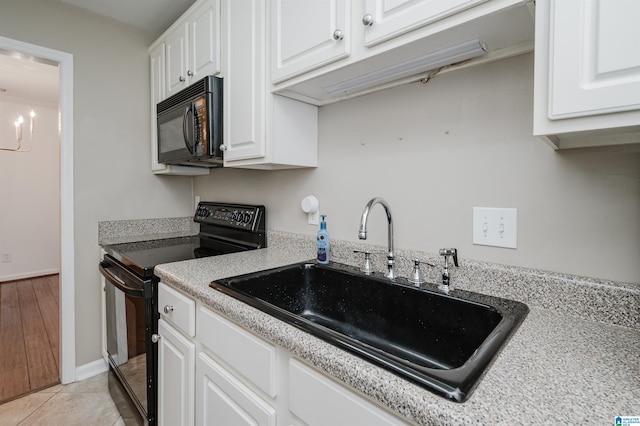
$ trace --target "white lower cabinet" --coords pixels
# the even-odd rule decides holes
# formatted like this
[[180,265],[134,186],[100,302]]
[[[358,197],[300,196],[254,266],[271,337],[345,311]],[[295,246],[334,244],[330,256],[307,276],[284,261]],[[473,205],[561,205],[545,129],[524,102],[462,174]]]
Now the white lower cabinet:
[[158,325],[158,333],[159,337],[158,346],[158,426],[173,426],[180,425],[187,426],[194,425],[194,387],[195,365],[195,344],[161,318]]
[[243,425],[276,426],[276,410],[253,392],[223,367],[205,353],[199,353],[196,365],[196,424],[204,426],[225,425]]
[[[300,360],[284,348],[273,344],[183,293],[160,282],[159,298],[161,318],[159,322],[159,395],[158,424],[168,426],[231,426],[374,425],[395,425],[408,424],[404,420],[350,388]],[[195,337],[190,334],[195,321]],[[190,302],[195,303],[195,313]]]
[[335,426],[346,425],[365,425],[369,426],[396,425],[406,424],[394,416],[379,408],[370,402],[316,370],[293,358],[289,361],[289,408],[292,413],[309,425],[330,425]]
[[204,349],[209,351],[238,373],[245,379],[272,398],[277,396],[275,371],[276,355],[276,347],[210,310],[202,306],[198,311],[197,321],[198,325],[198,338]]

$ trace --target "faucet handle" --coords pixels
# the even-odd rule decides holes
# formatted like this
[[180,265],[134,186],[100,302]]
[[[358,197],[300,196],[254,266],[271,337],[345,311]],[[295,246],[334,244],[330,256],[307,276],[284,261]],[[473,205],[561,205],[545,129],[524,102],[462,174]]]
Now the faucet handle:
[[457,268],[459,266],[458,261],[457,250],[458,249],[454,248],[446,249],[444,248],[439,250],[439,252],[440,256],[444,256],[445,258],[445,265],[447,262],[448,256],[452,256],[454,264]]
[[424,264],[432,267],[436,266],[425,261],[422,261],[416,258],[411,260],[414,262],[414,267],[412,273],[410,278],[409,276],[409,281],[417,287],[421,284],[425,282],[420,269],[420,264]]
[[362,272],[368,275],[372,273],[373,273],[373,268],[371,262],[370,255],[371,257],[371,252],[368,250],[354,250],[354,253],[363,253],[365,258],[364,266],[361,269]]

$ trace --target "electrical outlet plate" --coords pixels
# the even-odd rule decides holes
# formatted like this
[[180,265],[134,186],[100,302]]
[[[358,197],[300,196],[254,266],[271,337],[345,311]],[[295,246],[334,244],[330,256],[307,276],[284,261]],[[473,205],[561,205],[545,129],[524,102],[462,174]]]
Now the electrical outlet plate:
[[2,262],[4,263],[8,263],[12,261],[12,254],[9,252],[3,252],[2,255]]
[[319,225],[319,211],[317,211],[313,213],[308,213],[308,224],[313,225]]
[[493,208],[473,207],[473,244],[517,249],[517,209],[513,208]]

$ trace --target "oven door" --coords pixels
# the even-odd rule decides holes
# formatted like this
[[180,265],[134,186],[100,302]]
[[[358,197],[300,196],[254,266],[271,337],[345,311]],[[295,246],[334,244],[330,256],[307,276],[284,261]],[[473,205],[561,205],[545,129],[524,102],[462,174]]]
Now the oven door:
[[110,371],[109,389],[126,425],[154,424],[156,400],[156,369],[157,357],[155,346],[151,342],[151,335],[157,331],[157,318],[154,300],[156,292],[152,289],[157,284],[152,280],[144,280],[128,271],[116,261],[107,255],[98,267],[105,278],[106,322],[106,336],[107,352]]

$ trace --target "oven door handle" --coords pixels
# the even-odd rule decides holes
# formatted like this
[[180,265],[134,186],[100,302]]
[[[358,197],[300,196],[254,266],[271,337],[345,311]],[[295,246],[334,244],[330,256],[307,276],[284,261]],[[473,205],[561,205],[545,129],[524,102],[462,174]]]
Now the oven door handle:
[[109,263],[102,261],[99,265],[99,271],[109,282],[122,291],[126,294],[133,296],[140,297],[144,297],[144,288],[137,288],[128,286],[125,282],[116,276],[110,273],[107,268],[110,267]]

